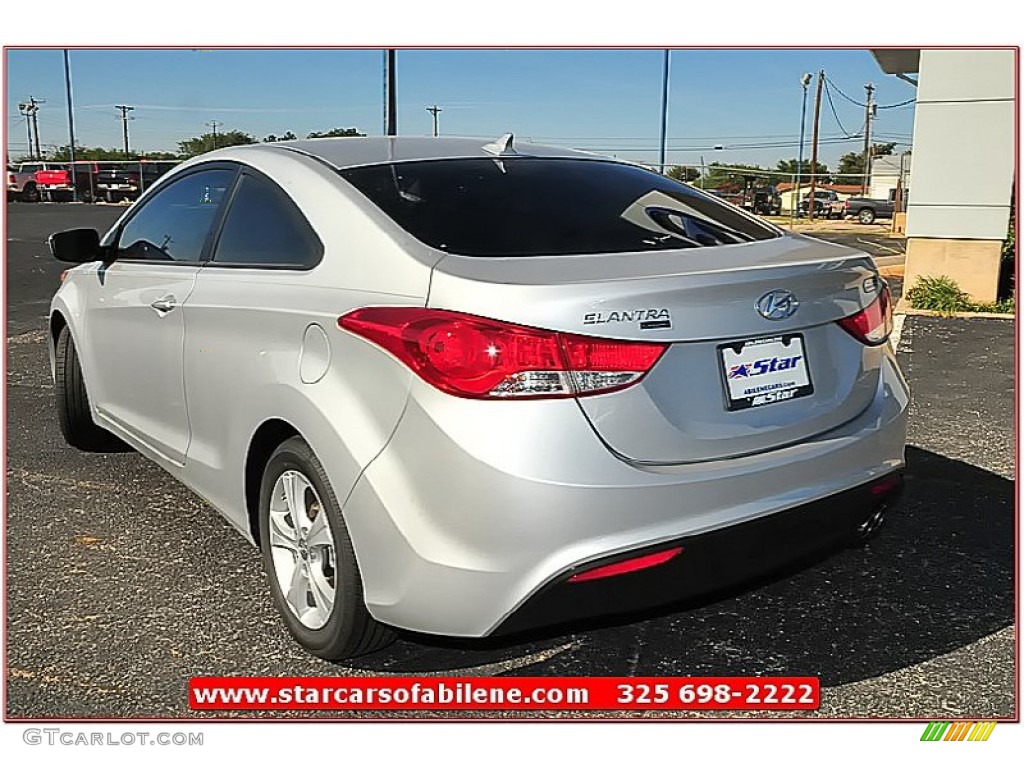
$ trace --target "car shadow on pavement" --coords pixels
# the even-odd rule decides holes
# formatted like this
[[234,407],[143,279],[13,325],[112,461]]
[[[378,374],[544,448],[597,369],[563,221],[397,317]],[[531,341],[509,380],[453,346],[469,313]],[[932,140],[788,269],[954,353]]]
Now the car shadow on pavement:
[[632,675],[816,675],[826,687],[857,681],[916,664],[964,646],[1014,622],[1014,482],[977,467],[918,448],[907,447],[906,492],[878,536],[861,546],[835,551],[728,592],[642,614],[623,615],[501,639],[458,641],[404,632],[398,642],[375,654],[346,662],[346,666],[381,673],[457,672],[499,674],[609,676]]

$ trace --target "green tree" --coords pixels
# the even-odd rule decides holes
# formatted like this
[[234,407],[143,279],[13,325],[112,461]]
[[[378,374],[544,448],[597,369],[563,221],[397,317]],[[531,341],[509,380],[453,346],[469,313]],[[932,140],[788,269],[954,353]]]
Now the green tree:
[[[840,158],[836,179],[838,183],[855,184],[861,183],[865,172],[864,155],[862,151],[847,153]],[[892,155],[896,145],[895,143],[880,143],[872,145],[872,156]],[[843,174],[852,174],[847,177]]]
[[[797,174],[798,159],[780,160],[776,166],[776,170],[793,176]],[[817,177],[826,178],[831,175],[826,164],[819,162],[815,164],[815,173]],[[801,178],[809,178],[811,171],[811,163],[809,159],[804,159],[801,168]],[[787,181],[789,180],[778,177],[780,181]]]
[[263,142],[268,143],[283,141],[291,141],[297,139],[296,135],[291,131],[287,131],[286,133],[279,137],[274,134],[269,135],[263,139]]
[[700,173],[697,168],[685,166],[673,166],[666,171],[666,175],[680,181],[691,183],[700,178]]
[[249,134],[236,130],[223,132],[202,134],[201,136],[178,142],[181,156],[190,157],[220,148],[238,145],[244,145],[256,143],[256,139]]
[[749,181],[755,184],[773,184],[775,177],[767,172],[767,169],[754,165],[732,164],[725,164],[714,162],[707,166],[703,186],[712,189],[718,189],[729,192],[741,191]]
[[[84,147],[75,145],[75,161],[87,161],[126,160],[122,149],[94,147]],[[58,162],[66,162],[70,160],[70,145],[62,145],[50,154],[47,159]],[[142,157],[149,157],[156,159],[155,155],[162,153],[141,154],[137,153],[130,153],[130,159],[138,159]]]
[[307,138],[311,139],[320,138],[343,137],[353,137],[366,136],[365,133],[359,132],[357,128],[351,127],[347,128],[335,128],[322,132],[315,131],[308,134]]

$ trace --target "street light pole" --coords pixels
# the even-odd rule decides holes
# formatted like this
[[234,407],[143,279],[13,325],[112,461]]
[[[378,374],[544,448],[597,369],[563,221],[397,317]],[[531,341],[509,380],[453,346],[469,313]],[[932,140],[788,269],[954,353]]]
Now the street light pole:
[[69,143],[69,156],[72,179],[72,196],[73,202],[78,202],[77,183],[77,167],[75,164],[75,140],[72,91],[70,68],[69,53],[68,49],[63,49],[66,95],[68,115]]
[[397,136],[397,92],[396,73],[397,75],[396,53],[395,49],[387,49],[387,85],[386,102],[387,108],[386,131],[387,136]]
[[668,105],[670,50],[666,48],[664,52],[661,115],[660,152],[659,169],[661,174],[665,174],[666,156],[667,126],[667,113]]
[[800,82],[803,90],[802,99],[798,161],[793,193],[793,202],[791,214],[795,218],[799,205],[799,190],[801,182],[804,147],[805,133],[806,113],[808,90],[809,85],[814,75],[806,73],[801,76]]
[[20,114],[25,117],[27,133],[28,150],[29,160],[35,160],[35,154],[33,150],[31,111],[31,106],[27,103],[21,103],[18,105]]

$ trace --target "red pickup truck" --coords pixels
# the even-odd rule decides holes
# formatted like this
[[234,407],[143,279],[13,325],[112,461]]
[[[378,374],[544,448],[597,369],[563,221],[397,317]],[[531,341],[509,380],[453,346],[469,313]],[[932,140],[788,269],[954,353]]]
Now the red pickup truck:
[[98,171],[92,167],[101,165],[97,163],[76,163],[74,175],[69,164],[58,166],[51,166],[47,169],[38,171],[35,176],[36,186],[43,195],[52,200],[71,199],[73,188],[77,187],[77,199],[81,202],[92,202],[95,196],[93,175]]

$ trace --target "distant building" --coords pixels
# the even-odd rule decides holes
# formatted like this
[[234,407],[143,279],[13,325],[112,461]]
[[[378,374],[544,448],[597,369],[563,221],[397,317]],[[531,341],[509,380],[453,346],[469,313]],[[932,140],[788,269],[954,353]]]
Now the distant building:
[[[949,276],[977,301],[992,302],[997,296],[1002,246],[1008,230],[1015,160],[1016,76],[1015,49],[877,49],[872,52],[882,71],[917,85],[913,140],[914,182],[910,191],[906,225],[907,247],[905,286],[912,287],[921,276]],[[970,147],[970,163],[961,162],[965,147]]]
[[902,155],[885,155],[872,158],[868,197],[876,199],[894,199],[894,193],[902,177],[903,198],[906,199],[906,193],[910,188],[910,179],[911,157],[909,152]]

